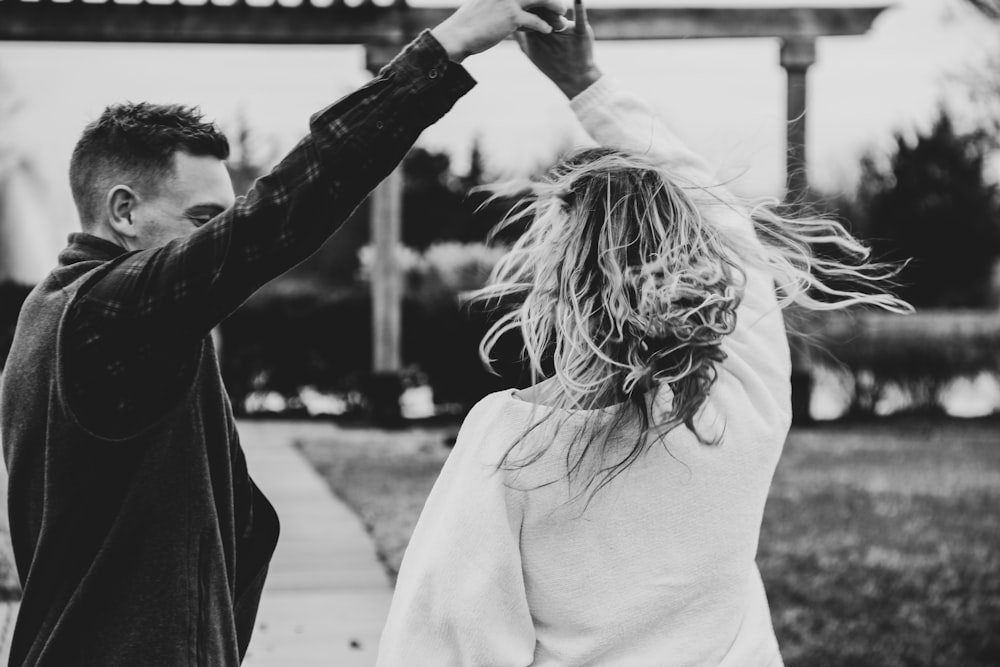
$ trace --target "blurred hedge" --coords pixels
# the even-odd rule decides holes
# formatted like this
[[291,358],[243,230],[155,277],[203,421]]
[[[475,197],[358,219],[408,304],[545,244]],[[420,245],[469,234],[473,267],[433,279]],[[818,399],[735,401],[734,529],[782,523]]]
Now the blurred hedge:
[[[808,371],[826,367],[851,378],[854,394],[848,417],[874,415],[874,405],[891,384],[905,391],[917,411],[939,412],[938,394],[953,378],[988,372],[1000,373],[1000,311],[925,311],[905,316],[871,313],[825,314],[792,323],[801,333],[793,342],[795,366]],[[254,390],[271,390],[294,397],[304,385],[336,393],[359,389],[370,372],[372,351],[371,301],[367,283],[332,289],[301,281],[268,285],[221,325],[223,374],[238,412],[246,396]],[[467,408],[489,392],[526,383],[527,375],[519,357],[519,341],[512,336],[498,348],[500,377],[485,371],[478,354],[478,344],[493,318],[481,309],[460,307],[455,293],[476,286],[497,256],[484,248],[468,250],[457,244],[441,244],[420,256],[425,265],[408,273],[403,307],[402,346],[404,364],[426,378],[433,388],[437,403],[455,403]],[[31,286],[0,283],[0,365],[6,361],[18,314]]]
[[912,411],[939,411],[938,398],[940,391],[956,377],[972,377],[984,372],[1000,373],[1000,312],[976,310],[928,310],[909,315],[897,315],[872,312],[834,313],[812,318],[799,326],[804,335],[805,345],[799,340],[797,363],[829,368],[850,375],[854,385],[851,413],[858,415],[870,414],[881,395],[891,384],[905,392],[912,404]]
[[[875,405],[891,386],[905,393],[914,412],[940,412],[939,392],[954,378],[1000,371],[1000,313],[985,311],[929,311],[903,316],[864,312],[812,315],[789,324],[800,333],[792,342],[795,368],[808,373],[824,367],[849,378],[853,393],[847,417],[874,416]],[[352,287],[329,290],[302,283],[260,293],[223,325],[223,370],[236,405],[252,390],[271,389],[289,397],[308,384],[332,392],[346,392],[362,388],[371,364],[371,305],[367,283],[361,282]],[[498,377],[485,370],[478,356],[478,344],[491,323],[491,314],[480,309],[459,307],[456,293],[479,285],[497,256],[489,250],[448,244],[408,256],[402,327],[402,352],[404,365],[421,373],[433,388],[437,403],[455,403],[467,408],[489,392],[526,383],[528,375],[519,359],[520,347],[512,335],[499,349]]]
[[[306,282],[280,284],[264,288],[221,326],[223,375],[237,409],[252,391],[269,390],[293,397],[302,386],[314,386],[324,392],[350,392],[363,388],[370,373],[372,354],[372,319],[370,291],[367,282],[359,281],[356,285],[330,289]],[[460,307],[457,293],[481,285],[498,253],[481,247],[471,248],[452,243],[433,246],[421,256],[406,252],[405,288],[402,309],[402,355],[404,367],[415,370],[432,386],[436,403],[454,403],[467,408],[490,392],[524,383],[516,339],[500,347],[499,377],[488,372],[480,361],[478,347],[494,316],[480,308]]]

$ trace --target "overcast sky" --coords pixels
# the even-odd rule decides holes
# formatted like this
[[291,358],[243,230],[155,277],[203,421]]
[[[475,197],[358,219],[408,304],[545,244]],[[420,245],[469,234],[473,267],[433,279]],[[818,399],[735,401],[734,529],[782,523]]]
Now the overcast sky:
[[[65,226],[53,234],[61,239],[75,224],[65,173],[71,148],[84,124],[95,117],[106,104],[127,99],[196,104],[225,128],[233,128],[240,113],[279,156],[305,131],[308,115],[367,80],[359,47],[128,45],[2,43],[0,65],[9,93],[22,104],[13,122],[1,131],[36,162],[50,192],[49,205]],[[996,28],[972,21],[959,0],[897,0],[866,36],[820,40],[817,62],[810,74],[809,131],[810,170],[814,184],[827,189],[843,187],[851,178],[859,155],[869,147],[887,144],[893,132],[924,126],[946,95],[945,77],[980,61],[997,40]],[[692,146],[703,153],[746,195],[779,194],[783,181],[785,121],[784,72],[778,64],[778,46],[775,40],[694,40],[682,42],[600,43],[598,57],[603,69],[646,96]],[[559,146],[583,139],[560,94],[528,65],[514,45],[506,44],[465,63],[480,83],[440,124],[426,131],[420,143],[452,152],[459,167],[464,165],[472,139],[479,137],[493,169],[519,172],[550,159]],[[592,1],[591,6],[654,6],[714,4],[695,0],[673,3],[663,0]],[[758,0],[746,4],[867,5],[879,3],[800,0],[794,3]],[[963,108],[961,95],[951,90],[952,103]],[[410,1],[412,5],[447,5],[456,3]]]

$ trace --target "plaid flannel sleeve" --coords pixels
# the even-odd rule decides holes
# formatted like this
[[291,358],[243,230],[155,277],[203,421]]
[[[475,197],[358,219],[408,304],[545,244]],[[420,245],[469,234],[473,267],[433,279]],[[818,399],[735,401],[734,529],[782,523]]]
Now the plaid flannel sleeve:
[[462,67],[449,61],[445,50],[425,31],[368,84],[310,118],[310,133],[267,175],[259,179],[236,204],[188,236],[160,247],[126,254],[103,266],[76,296],[64,327],[62,351],[69,363],[70,378],[90,387],[99,377],[101,391],[119,397],[132,395],[151,383],[177,375],[179,358],[190,357],[210,330],[246,300],[258,288],[312,254],[344,222],[371,190],[394,169],[422,131],[446,113],[475,83]]

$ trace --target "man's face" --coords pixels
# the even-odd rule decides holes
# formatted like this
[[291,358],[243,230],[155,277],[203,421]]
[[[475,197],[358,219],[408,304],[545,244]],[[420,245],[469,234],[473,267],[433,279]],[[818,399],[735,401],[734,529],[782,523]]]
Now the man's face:
[[158,247],[177,238],[183,238],[234,204],[235,196],[231,179],[223,161],[211,156],[193,156],[184,152],[177,152],[174,156],[174,171],[145,192],[137,201],[132,211],[132,222],[135,226],[136,237],[132,240],[138,249]]

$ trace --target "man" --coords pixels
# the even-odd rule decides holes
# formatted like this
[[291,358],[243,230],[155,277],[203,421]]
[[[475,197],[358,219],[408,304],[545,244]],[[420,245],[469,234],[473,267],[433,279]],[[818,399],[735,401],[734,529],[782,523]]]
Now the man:
[[[439,26],[419,37],[369,84],[311,118],[310,133],[270,174],[259,180],[245,197],[236,200],[223,161],[229,152],[225,138],[189,108],[140,104],[112,107],[86,129],[72,157],[70,177],[84,232],[72,235],[56,269],[30,294],[21,313],[0,396],[2,436],[8,470],[10,530],[24,593],[11,648],[11,665],[164,665],[238,665],[245,654],[278,530],[277,514],[250,479],[208,332],[259,287],[314,252],[377,183],[392,170],[423,129],[444,114],[475,83],[458,63],[520,29],[548,32],[563,22],[564,0],[470,0]],[[545,22],[525,7],[551,12]]]

